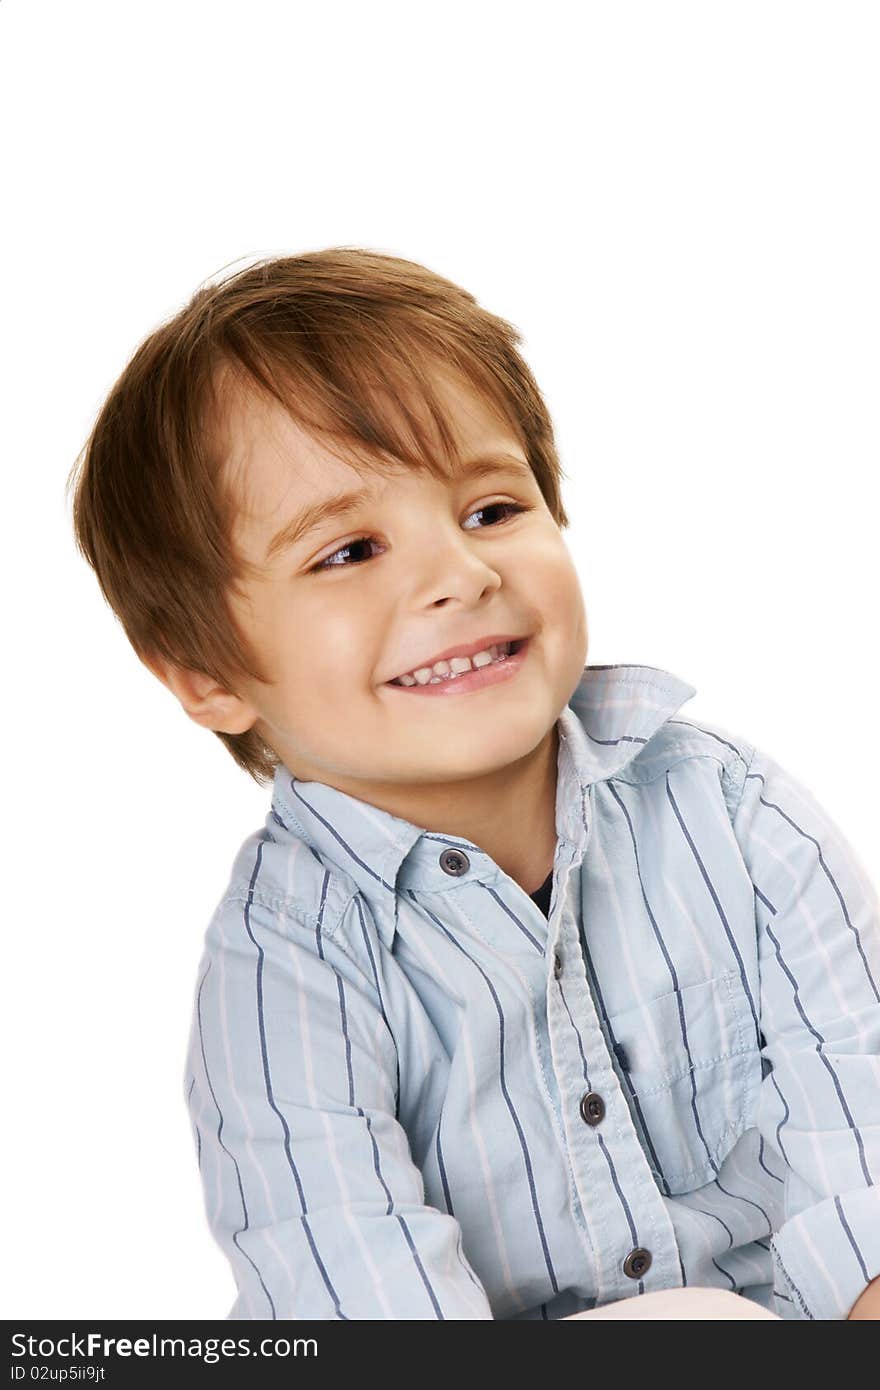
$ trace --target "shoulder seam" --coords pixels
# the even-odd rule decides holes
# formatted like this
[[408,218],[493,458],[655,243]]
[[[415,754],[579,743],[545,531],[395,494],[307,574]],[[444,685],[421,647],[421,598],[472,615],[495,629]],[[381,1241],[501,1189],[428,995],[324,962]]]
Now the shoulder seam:
[[[671,720],[671,722],[684,724],[709,738],[720,740],[733,756],[719,758],[722,768],[722,779],[727,782],[729,789],[741,797],[747,774],[755,755],[755,746],[742,735],[732,733],[724,726],[717,726],[721,732],[716,731],[709,722],[703,723],[696,719],[690,720]],[[730,733],[730,738],[721,738],[722,733]]]
[[[695,749],[671,750],[668,760],[653,774],[636,780],[627,779],[626,773],[632,769],[628,766],[621,769],[620,774],[614,774],[606,780],[619,782],[625,785],[648,785],[662,777],[686,761],[697,759],[706,759],[716,762],[720,770],[720,782],[732,820],[741,800],[745,785],[745,779],[755,755],[754,745],[740,736],[739,741],[744,747],[744,753],[727,740],[722,740],[730,752],[726,755],[710,747]],[[691,728],[709,738],[714,737],[711,731],[688,721]]]
[[726,767],[725,760],[718,754],[707,750],[686,752],[664,764],[654,775],[630,782],[625,775],[627,768],[621,769],[621,774],[614,774],[603,780],[621,782],[627,785],[648,785],[664,776],[683,762],[695,759],[707,759],[717,762],[724,775]]
[[228,903],[236,902],[246,906],[252,902],[279,912],[286,918],[311,931],[320,931],[323,937],[333,937],[349,906],[357,895],[356,891],[350,894],[339,909],[333,921],[319,921],[315,915],[304,910],[302,906],[294,899],[282,894],[271,894],[262,889],[248,890],[227,894],[216,907],[218,912]]

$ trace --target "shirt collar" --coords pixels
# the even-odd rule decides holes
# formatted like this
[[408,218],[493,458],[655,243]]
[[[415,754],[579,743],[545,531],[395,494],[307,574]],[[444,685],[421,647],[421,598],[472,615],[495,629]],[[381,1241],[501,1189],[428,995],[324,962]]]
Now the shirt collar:
[[[471,863],[464,878],[476,877],[489,887],[503,872],[485,852],[463,836],[426,830],[327,784],[296,779],[283,763],[276,768],[271,809],[276,835],[279,823],[321,857],[341,868],[370,903],[381,936],[389,948],[395,932],[397,895],[407,889],[423,893],[446,892],[464,880],[445,872],[440,862],[444,849],[462,849]],[[578,685],[557,720],[559,736],[556,818],[557,835],[581,848],[586,836],[586,801],[590,785],[619,774],[669,718],[697,692],[693,686],[669,672],[643,664],[586,665]]]

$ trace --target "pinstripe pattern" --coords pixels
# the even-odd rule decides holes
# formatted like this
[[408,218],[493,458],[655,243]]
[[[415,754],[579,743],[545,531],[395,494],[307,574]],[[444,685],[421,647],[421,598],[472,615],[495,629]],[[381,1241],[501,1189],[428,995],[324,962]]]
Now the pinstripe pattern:
[[[556,853],[548,914],[470,840],[430,833],[322,783],[297,781],[280,766],[265,824],[243,843],[208,929],[197,977],[184,1084],[210,1230],[229,1259],[238,1290],[230,1319],[551,1319],[654,1289],[700,1284],[738,1291],[788,1318],[841,1319],[880,1270],[880,915],[876,892],[849,843],[808,790],[761,750],[716,726],[674,717],[695,689],[656,667],[588,666],[559,720]],[[596,1126],[582,1119],[580,1099],[595,1090],[607,1108]],[[623,1261],[636,1246],[652,1253],[641,1278],[627,1277]],[[459,877],[443,871],[442,854],[456,847],[470,863]]]

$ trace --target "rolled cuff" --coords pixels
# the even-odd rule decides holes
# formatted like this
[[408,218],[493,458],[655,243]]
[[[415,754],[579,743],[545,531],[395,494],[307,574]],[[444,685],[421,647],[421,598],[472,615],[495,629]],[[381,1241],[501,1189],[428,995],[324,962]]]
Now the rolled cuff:
[[824,1200],[790,1218],[772,1238],[770,1244],[777,1270],[776,1288],[791,1300],[800,1317],[819,1320],[845,1320],[858,1298],[870,1282],[880,1274],[880,1189],[873,1187]]

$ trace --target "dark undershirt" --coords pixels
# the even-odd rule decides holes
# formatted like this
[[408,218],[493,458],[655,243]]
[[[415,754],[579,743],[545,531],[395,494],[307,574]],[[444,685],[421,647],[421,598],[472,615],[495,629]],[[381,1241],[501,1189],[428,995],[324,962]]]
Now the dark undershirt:
[[552,887],[553,871],[551,870],[544,882],[535,892],[529,895],[532,899],[539,907],[545,917],[549,917],[549,909]]

